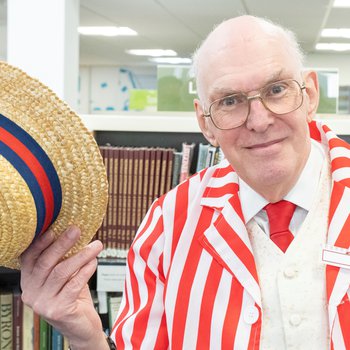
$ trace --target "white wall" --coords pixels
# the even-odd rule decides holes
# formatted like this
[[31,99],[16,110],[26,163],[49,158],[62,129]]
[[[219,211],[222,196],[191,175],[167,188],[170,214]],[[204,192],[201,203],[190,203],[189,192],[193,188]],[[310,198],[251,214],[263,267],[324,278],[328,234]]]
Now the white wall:
[[350,85],[350,54],[341,53],[337,54],[336,53],[332,54],[318,53],[314,53],[316,54],[311,54],[306,57],[305,67],[324,68],[339,68],[339,85],[342,86],[346,85]]
[[7,4],[6,0],[0,0],[0,60],[5,61],[6,61],[6,56],[7,56],[6,52],[7,46]]

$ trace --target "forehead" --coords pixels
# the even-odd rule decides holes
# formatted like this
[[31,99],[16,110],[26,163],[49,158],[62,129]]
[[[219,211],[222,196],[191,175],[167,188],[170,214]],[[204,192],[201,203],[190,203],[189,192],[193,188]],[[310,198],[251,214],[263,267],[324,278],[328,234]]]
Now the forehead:
[[203,50],[201,61],[198,71],[198,78],[200,82],[202,93],[208,97],[217,90],[240,91],[252,91],[260,88],[268,82],[275,80],[294,77],[299,73],[299,69],[296,58],[292,53],[285,41],[279,36],[256,32],[248,36],[242,35],[235,37],[229,36],[218,38]]

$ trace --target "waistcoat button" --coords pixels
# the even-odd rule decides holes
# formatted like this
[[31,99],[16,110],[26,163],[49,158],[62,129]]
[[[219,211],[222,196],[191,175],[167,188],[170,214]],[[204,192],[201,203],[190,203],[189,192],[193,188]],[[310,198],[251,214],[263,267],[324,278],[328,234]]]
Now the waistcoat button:
[[298,314],[294,314],[293,316],[292,314],[289,320],[290,324],[294,326],[296,326],[300,325],[300,324],[302,320],[300,315]]

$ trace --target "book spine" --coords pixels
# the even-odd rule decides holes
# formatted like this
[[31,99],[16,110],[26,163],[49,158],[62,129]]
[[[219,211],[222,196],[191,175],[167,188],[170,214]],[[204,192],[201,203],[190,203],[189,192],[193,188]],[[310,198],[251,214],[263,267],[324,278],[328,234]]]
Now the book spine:
[[193,152],[195,145],[194,143],[190,144],[184,143],[182,145],[182,153],[183,153],[180,173],[180,177],[179,182],[182,182],[187,179],[190,175],[190,171],[191,163],[193,155]]
[[49,345],[50,341],[49,332],[50,329],[48,324],[47,321],[40,317],[40,350],[49,350]]
[[165,193],[169,191],[172,187],[173,168],[174,162],[174,155],[175,149],[168,149],[166,153],[167,153],[167,157],[166,174],[166,178],[164,192],[162,193]]
[[140,148],[139,151],[139,163],[138,170],[137,201],[137,212],[136,221],[137,227],[135,231],[135,233],[142,220],[143,216],[143,182],[145,181],[144,170],[144,166],[145,148]]
[[162,158],[162,149],[160,148],[156,148],[155,151],[155,161],[154,176],[153,193],[152,197],[152,201],[157,198],[159,197],[160,189],[161,174]]
[[51,342],[51,350],[62,350],[63,348],[63,337],[62,335],[56,328],[52,327]]
[[142,218],[145,216],[148,208],[148,190],[149,176],[150,178],[149,172],[150,156],[151,150],[147,148],[146,147],[144,154],[144,177],[143,181],[142,198],[143,196],[142,205]]
[[196,168],[196,172],[198,172],[206,167],[206,163],[209,146],[209,144],[205,144],[201,143],[199,144],[198,155],[197,164]]
[[33,318],[33,346],[34,350],[40,350],[40,316],[36,313],[34,313]]
[[22,334],[23,314],[23,304],[21,298],[21,292],[19,289],[15,289],[13,293],[13,349],[16,350],[22,350]]
[[172,179],[172,185],[171,187],[173,188],[179,184],[181,167],[182,159],[182,152],[174,152],[173,168]]
[[12,314],[13,306],[13,297],[12,292],[2,291],[0,293],[0,350],[13,350],[13,330],[12,332],[13,326],[12,327],[13,320]]
[[32,309],[28,306],[25,304],[23,304],[23,313],[22,334],[22,346],[23,350],[33,350],[34,348],[34,313]]
[[126,228],[124,240],[123,245],[123,249],[127,249],[130,247],[132,240],[132,217],[133,195],[132,197],[133,189],[133,185],[134,171],[133,167],[134,159],[134,153],[135,153],[133,148],[128,148],[127,157],[128,166],[127,173],[127,181],[126,204]]
[[217,150],[217,148],[213,146],[209,146],[207,155],[206,166],[209,167],[214,165],[215,163],[215,157]]

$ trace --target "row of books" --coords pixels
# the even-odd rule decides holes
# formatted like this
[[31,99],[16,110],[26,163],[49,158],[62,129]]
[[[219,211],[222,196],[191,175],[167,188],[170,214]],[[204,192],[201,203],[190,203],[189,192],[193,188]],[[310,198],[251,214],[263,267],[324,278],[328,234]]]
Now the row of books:
[[4,289],[0,290],[0,350],[63,350],[68,349],[68,341],[56,329],[52,327],[42,318],[38,315],[34,313],[30,307],[22,303],[20,290],[17,287],[12,289]]
[[109,199],[107,212],[101,227],[96,234],[96,238],[102,241],[105,249],[100,257],[124,257],[146,212],[153,201],[190,176],[192,168],[197,172],[204,168],[218,163],[223,157],[221,149],[210,145],[200,143],[197,148],[195,143],[187,143],[183,142],[181,151],[170,148],[99,146],[106,169],[109,182]]

